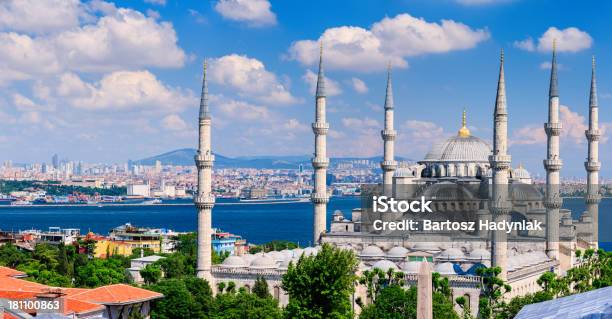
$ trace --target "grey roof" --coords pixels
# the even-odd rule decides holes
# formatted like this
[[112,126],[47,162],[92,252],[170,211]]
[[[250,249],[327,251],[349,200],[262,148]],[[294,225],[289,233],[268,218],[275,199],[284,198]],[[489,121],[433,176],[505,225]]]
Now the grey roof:
[[394,108],[394,104],[392,88],[391,74],[391,70],[390,66],[388,67],[387,80],[386,92],[384,108],[387,109],[392,109]]
[[592,74],[591,85],[589,103],[590,107],[598,107],[597,92],[596,82],[595,65],[595,58],[593,55],[592,62]]
[[607,287],[599,289],[553,300],[524,306],[514,319],[597,319],[612,318],[612,287]]
[[325,80],[323,66],[323,49],[322,44],[321,42],[320,55],[319,66],[317,82],[316,91],[316,97],[324,97],[326,96],[325,89]]
[[204,64],[203,73],[203,78],[201,96],[199,115],[200,119],[209,119],[210,115],[208,103],[208,89],[206,75],[207,63],[205,60]]
[[504,63],[504,52],[502,48],[500,56],[500,66],[497,91],[495,106],[495,114],[506,114],[507,112],[506,92],[505,87]]
[[479,138],[474,136],[463,137],[459,136],[453,136],[446,140],[442,146],[440,156],[437,161],[454,161],[477,162],[488,162],[488,156],[492,154],[490,144]]
[[551,72],[550,85],[549,96],[552,97],[558,97],[559,95],[558,91],[557,76],[557,72],[556,51],[556,44],[557,43],[553,42],[553,48],[552,59]]

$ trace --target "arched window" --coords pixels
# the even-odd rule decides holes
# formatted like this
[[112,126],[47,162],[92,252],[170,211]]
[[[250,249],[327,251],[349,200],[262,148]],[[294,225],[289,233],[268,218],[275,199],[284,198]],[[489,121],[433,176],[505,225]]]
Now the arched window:
[[280,299],[280,287],[278,286],[274,286],[273,292],[274,294],[274,298],[278,300]]

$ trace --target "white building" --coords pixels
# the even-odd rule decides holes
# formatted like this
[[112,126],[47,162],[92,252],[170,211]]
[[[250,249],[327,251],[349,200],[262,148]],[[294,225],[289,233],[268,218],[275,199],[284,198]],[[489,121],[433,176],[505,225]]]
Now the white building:
[[149,197],[150,195],[150,185],[148,184],[128,184],[127,187],[127,195],[130,196],[140,196]]

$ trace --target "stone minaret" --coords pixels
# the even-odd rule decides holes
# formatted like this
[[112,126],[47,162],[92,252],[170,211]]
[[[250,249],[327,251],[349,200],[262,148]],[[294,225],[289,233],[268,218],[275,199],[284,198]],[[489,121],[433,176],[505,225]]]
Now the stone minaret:
[[549,257],[553,259],[558,259],[559,243],[559,210],[562,204],[562,200],[559,194],[560,170],[562,166],[562,162],[559,155],[559,136],[562,130],[562,126],[559,120],[559,97],[557,79],[556,42],[553,42],[553,48],[549,96],[549,103],[548,122],[544,124],[545,131],[547,135],[547,158],[543,161],[546,172],[546,195],[544,205],[547,211],[546,220],[546,251]]
[[[497,91],[494,114],[494,124],[493,153],[489,158],[490,165],[492,170],[492,180],[493,180],[491,196],[490,209],[492,217],[495,222],[507,220],[510,209],[508,198],[508,181],[511,158],[507,151],[507,138],[508,116],[506,98],[504,71],[504,54],[502,49],[500,57],[500,67]],[[491,245],[492,251],[492,266],[499,266],[502,270],[500,277],[505,280],[507,277],[507,234],[503,231],[492,231]]]
[[314,208],[313,235],[313,245],[318,245],[321,236],[326,230],[326,218],[327,204],[329,200],[327,193],[326,182],[327,168],[329,164],[329,160],[326,153],[326,136],[329,129],[329,125],[326,121],[326,106],[325,83],[323,67],[323,48],[321,43],[319,67],[316,91],[316,104],[315,121],[312,126],[315,137],[315,152],[312,161],[312,165],[314,169],[314,189],[311,198]]
[[208,92],[206,76],[206,60],[204,63],[203,80],[200,106],[199,117],[199,144],[197,153],[195,157],[195,161],[198,173],[198,187],[196,196],[194,196],[194,202],[198,211],[198,236],[197,277],[208,280],[212,288],[214,285],[211,270],[212,259],[211,244],[212,227],[211,222],[212,209],[214,205],[215,199],[211,192],[212,186],[212,168],[214,160],[214,156],[211,150],[211,119],[208,104]]
[[388,70],[385,102],[384,107],[385,111],[384,128],[381,132],[381,134],[384,144],[384,157],[381,163],[381,167],[383,171],[383,185],[385,193],[390,197],[393,174],[397,167],[397,163],[394,158],[394,143],[397,133],[394,129],[394,106],[391,77],[391,68],[389,64]]
[[598,155],[600,132],[598,126],[598,105],[595,70],[595,59],[593,56],[592,65],[592,74],[589,104],[589,127],[585,132],[588,143],[588,155],[587,160],[584,164],[587,172],[587,193],[585,197],[587,211],[591,218],[593,235],[592,238],[592,245],[598,248],[598,210],[600,200],[598,178],[599,180],[599,172],[601,164],[598,159]]

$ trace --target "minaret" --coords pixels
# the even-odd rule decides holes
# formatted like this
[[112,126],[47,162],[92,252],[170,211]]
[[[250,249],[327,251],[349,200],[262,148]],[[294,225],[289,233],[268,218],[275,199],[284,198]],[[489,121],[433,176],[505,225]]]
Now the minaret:
[[544,205],[547,211],[546,218],[546,252],[551,259],[558,259],[559,243],[559,210],[562,204],[562,200],[559,194],[560,170],[562,166],[562,162],[559,155],[559,136],[562,130],[562,126],[559,120],[559,97],[557,79],[556,42],[554,40],[553,47],[551,73],[550,81],[548,122],[544,124],[545,131],[547,135],[547,159],[543,161],[546,172],[546,195]]
[[327,193],[326,182],[327,168],[329,164],[329,160],[326,153],[326,136],[329,129],[329,125],[326,121],[326,106],[325,81],[323,67],[323,47],[321,42],[319,67],[316,91],[316,103],[315,122],[311,125],[315,136],[315,152],[311,162],[314,169],[315,181],[314,189],[311,198],[314,208],[313,235],[313,245],[318,245],[321,236],[326,230],[326,218],[327,204],[329,200]]
[[204,64],[202,89],[199,116],[199,146],[195,158],[198,174],[198,187],[194,202],[198,212],[198,234],[197,277],[208,280],[212,288],[214,285],[211,270],[212,259],[211,244],[212,228],[211,221],[212,209],[214,205],[215,199],[211,192],[212,186],[212,168],[214,160],[214,156],[211,150],[211,119],[208,104],[208,92],[206,76],[206,69],[207,65],[205,60]]
[[593,235],[592,238],[592,244],[596,249],[598,246],[598,213],[599,203],[601,199],[599,192],[599,172],[601,164],[598,159],[599,139],[601,134],[598,127],[598,105],[595,70],[595,57],[592,58],[592,74],[589,103],[589,126],[585,133],[588,143],[588,155],[587,160],[584,164],[587,172],[587,192],[585,198],[587,211],[591,218]]
[[[506,98],[504,71],[504,54],[502,49],[500,57],[500,67],[497,91],[494,114],[494,124],[493,153],[489,158],[490,165],[492,170],[492,178],[493,182],[492,187],[490,207],[491,214],[493,219],[496,223],[507,220],[510,209],[510,205],[508,199],[508,185],[509,169],[511,161],[511,157],[507,152],[507,138],[508,116]],[[507,234],[503,231],[492,231],[491,245],[492,251],[492,267],[499,266],[502,270],[500,277],[505,280],[507,277]]]
[[382,139],[384,144],[384,155],[383,160],[380,164],[383,171],[383,187],[386,194],[390,197],[393,174],[397,167],[397,163],[394,158],[394,143],[397,133],[394,129],[394,106],[391,77],[391,67],[389,63],[387,75],[387,81],[385,101],[384,107],[385,113],[384,128],[381,132]]

